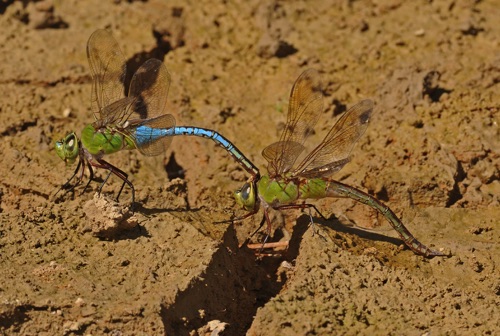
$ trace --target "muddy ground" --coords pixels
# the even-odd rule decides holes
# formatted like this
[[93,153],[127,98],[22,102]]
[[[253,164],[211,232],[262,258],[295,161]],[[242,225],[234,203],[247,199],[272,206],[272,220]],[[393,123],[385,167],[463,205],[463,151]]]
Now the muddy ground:
[[[361,335],[494,335],[500,331],[500,127],[500,30],[498,1],[175,1],[4,1],[0,2],[0,258],[0,330],[1,334],[46,335],[159,335]],[[129,212],[130,190],[126,188],[118,205],[110,201],[121,184],[116,177],[106,184],[100,199],[95,195],[106,172],[97,171],[97,180],[82,194],[82,186],[58,199],[54,193],[71,175],[76,166],[66,167],[54,152],[54,142],[73,129],[77,132],[94,120],[90,108],[91,79],[85,50],[88,37],[98,28],[110,28],[126,56],[130,73],[151,56],[162,59],[172,75],[168,108],[179,124],[215,128],[235,143],[265,173],[265,163],[260,150],[277,140],[286,118],[289,91],[302,70],[313,67],[321,72],[325,93],[324,114],[310,145],[325,135],[339,113],[362,99],[373,99],[376,107],[368,129],[352,152],[352,162],[333,177],[368,192],[391,207],[420,241],[452,256],[429,259],[412,254],[376,211],[347,199],[328,199],[314,202],[327,220],[314,216],[315,229],[310,228],[308,214],[295,210],[273,214],[273,241],[290,241],[288,250],[278,249],[259,259],[251,249],[239,246],[258,225],[260,217],[230,224],[212,224],[245,213],[236,206],[231,194],[249,177],[223,150],[207,139],[176,137],[166,154],[150,158],[133,151],[114,154],[106,159],[128,173],[137,191],[136,212]],[[118,229],[104,226],[124,220]],[[251,239],[256,244],[263,236],[258,234]]]

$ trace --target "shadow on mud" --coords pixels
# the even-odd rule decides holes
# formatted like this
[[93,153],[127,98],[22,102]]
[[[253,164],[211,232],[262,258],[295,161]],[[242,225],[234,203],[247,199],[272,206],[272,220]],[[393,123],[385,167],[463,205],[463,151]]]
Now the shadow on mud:
[[[303,215],[298,218],[291,237],[287,251],[280,258],[270,257],[256,258],[255,253],[246,247],[239,248],[233,224],[223,234],[218,250],[213,254],[212,259],[204,274],[196,279],[183,291],[178,293],[173,302],[162,302],[160,311],[166,334],[171,335],[189,335],[196,330],[200,335],[211,331],[208,327],[210,321],[219,321],[226,324],[224,334],[233,335],[243,335],[250,328],[258,308],[263,306],[280,292],[287,280],[286,274],[278,274],[281,263],[287,261],[293,264],[298,255],[300,247],[304,234],[311,229],[309,216]],[[325,221],[314,217],[314,222],[318,225],[313,228],[318,239],[325,239],[324,234],[332,236],[332,232],[347,234],[370,240],[387,242],[397,245],[401,245],[401,240],[356,228],[344,226],[335,217]],[[340,246],[348,248],[346,241],[342,236],[334,233],[333,241]],[[322,225],[334,231],[326,230],[321,230]]]
[[233,335],[239,335],[244,334],[251,324],[258,308],[265,304],[281,290],[283,283],[276,282],[276,272],[279,262],[274,261],[275,267],[270,267],[257,264],[254,252],[245,247],[239,248],[234,227],[230,224],[218,249],[213,255],[210,263],[203,275],[193,281],[186,290],[179,293],[173,302],[162,302],[160,312],[167,335],[188,335],[195,331],[202,335],[206,332],[209,322],[218,320],[223,323],[227,323],[224,334]]

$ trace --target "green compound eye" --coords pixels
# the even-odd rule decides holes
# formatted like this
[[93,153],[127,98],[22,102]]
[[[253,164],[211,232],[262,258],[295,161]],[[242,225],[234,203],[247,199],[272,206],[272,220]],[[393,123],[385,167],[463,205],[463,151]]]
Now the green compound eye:
[[245,183],[242,187],[242,188],[236,191],[234,195],[236,202],[242,207],[248,211],[252,211],[254,209],[255,205],[255,191],[253,187],[253,184],[247,183]]
[[79,143],[76,134],[73,132],[69,133],[64,139],[56,142],[55,145],[55,149],[58,156],[68,164],[72,164],[78,156],[79,150]]
[[250,194],[251,190],[251,189],[250,185],[247,183],[246,182],[240,190],[241,198],[246,201],[246,199],[247,201]]

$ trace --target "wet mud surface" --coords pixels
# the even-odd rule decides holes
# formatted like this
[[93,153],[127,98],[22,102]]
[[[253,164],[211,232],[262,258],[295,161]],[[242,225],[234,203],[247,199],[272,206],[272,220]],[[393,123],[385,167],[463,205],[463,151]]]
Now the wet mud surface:
[[[0,138],[0,333],[7,335],[130,335],[134,334],[203,335],[402,335],[494,335],[500,331],[500,235],[500,83],[500,8],[497,1],[437,1],[433,2],[369,1],[89,1],[4,1],[0,6]],[[323,116],[308,144],[311,150],[332,126],[338,115],[362,99],[371,99],[376,103],[370,126],[352,152],[352,161],[333,178],[369,193],[393,209],[419,241],[452,256],[428,259],[412,254],[375,210],[348,199],[324,199],[313,202],[328,220],[314,215],[315,227],[309,226],[309,215],[298,210],[273,212],[273,242],[289,241],[288,247],[270,250],[269,256],[256,257],[254,250],[240,246],[258,226],[262,215],[236,223],[213,223],[244,215],[231,196],[249,177],[228,154],[208,139],[176,136],[166,154],[148,158],[135,151],[123,151],[106,158],[128,174],[136,189],[136,207],[130,211],[131,192],[126,187],[118,204],[113,201],[122,181],[112,177],[99,198],[96,193],[107,172],[100,171],[85,193],[81,185],[72,193],[54,195],[76,168],[64,165],[54,152],[54,142],[73,129],[77,134],[94,119],[90,110],[91,79],[85,49],[90,34],[101,27],[110,29],[125,54],[130,74],[151,57],[162,59],[172,75],[167,111],[175,116],[177,124],[213,128],[228,138],[265,173],[262,149],[278,139],[286,118],[290,88],[301,72],[311,67],[321,72],[325,94]],[[258,243],[263,234],[256,234],[251,243]]]

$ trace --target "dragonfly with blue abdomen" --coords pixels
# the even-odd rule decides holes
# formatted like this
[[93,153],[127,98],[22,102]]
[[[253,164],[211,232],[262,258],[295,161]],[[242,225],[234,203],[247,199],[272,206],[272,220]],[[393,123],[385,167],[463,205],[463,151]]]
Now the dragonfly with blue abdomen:
[[355,144],[366,130],[372,114],[373,104],[372,100],[364,100],[347,110],[332,127],[321,143],[310,152],[299,164],[294,164],[305,149],[304,144],[307,137],[312,134],[315,126],[323,110],[323,94],[318,72],[314,70],[307,70],[296,80],[291,92],[287,120],[279,141],[272,144],[265,148],[262,153],[268,164],[268,175],[251,179],[235,192],[235,198],[238,204],[249,212],[242,219],[257,213],[261,207],[264,212],[261,228],[267,222],[267,239],[271,233],[272,225],[268,213],[270,208],[278,210],[304,208],[316,208],[311,204],[299,204],[299,200],[318,199],[328,197],[347,197],[374,208],[386,218],[404,242],[414,253],[426,256],[444,256],[445,254],[429,248],[418,241],[403,224],[393,211],[372,196],[356,188],[334,180],[330,177],[350,161],[349,156]]
[[[214,130],[188,126],[176,127],[174,116],[165,113],[166,101],[171,79],[167,69],[159,59],[149,59],[136,71],[131,80],[127,96],[124,98],[124,84],[126,73],[126,62],[117,42],[108,30],[97,30],[90,37],[87,46],[87,53],[93,81],[92,85],[91,106],[95,121],[91,124],[85,126],[79,139],[75,132],[71,132],[63,139],[55,143],[55,149],[58,156],[68,164],[72,164],[78,159],[78,164],[73,175],[60,189],[73,190],[83,179],[86,166],[89,170],[90,178],[84,189],[88,187],[94,176],[93,167],[105,169],[109,171],[100,187],[99,192],[112,174],[118,176],[123,182],[117,196],[117,201],[126,183],[132,189],[132,203],[135,203],[135,190],[126,173],[103,159],[105,156],[119,151],[137,149],[145,156],[154,156],[165,152],[172,140],[172,136],[183,135],[204,137],[211,139],[229,152],[246,171],[257,178],[259,173],[257,168],[227,139]],[[76,177],[76,183],[70,183]]]

